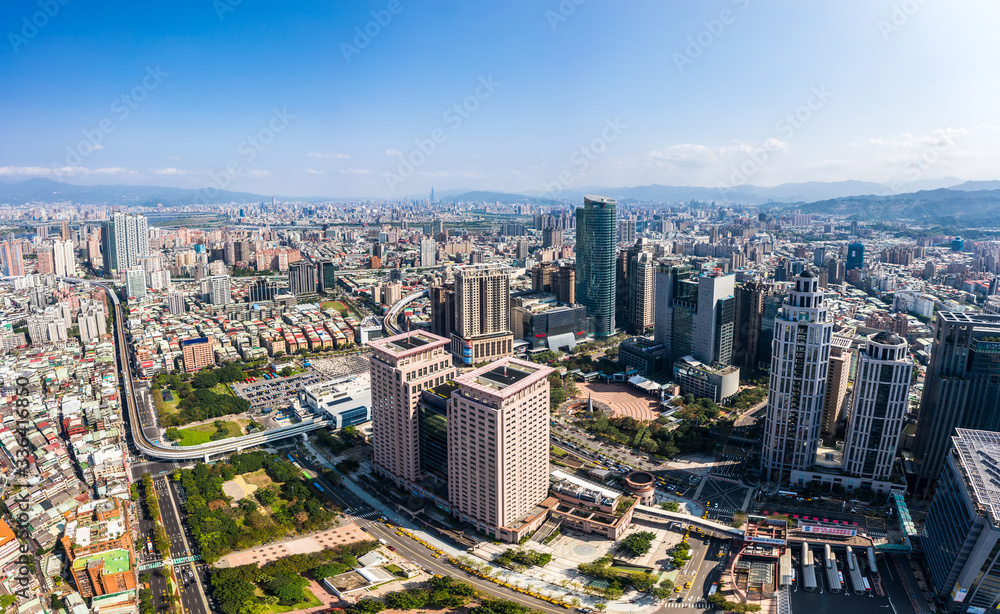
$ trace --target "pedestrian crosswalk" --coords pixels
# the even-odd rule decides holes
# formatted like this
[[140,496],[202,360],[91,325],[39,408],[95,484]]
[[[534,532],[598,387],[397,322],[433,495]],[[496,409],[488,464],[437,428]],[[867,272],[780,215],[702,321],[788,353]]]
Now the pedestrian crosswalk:
[[381,514],[375,510],[370,509],[366,510],[361,509],[355,510],[349,508],[349,509],[344,510],[344,513],[360,518],[369,519],[375,518]]
[[868,535],[872,537],[883,538],[887,536],[885,532],[875,531],[868,531]]
[[700,601],[695,603],[675,602],[669,602],[662,605],[669,608],[695,608],[704,609],[708,607],[708,603],[704,601]]

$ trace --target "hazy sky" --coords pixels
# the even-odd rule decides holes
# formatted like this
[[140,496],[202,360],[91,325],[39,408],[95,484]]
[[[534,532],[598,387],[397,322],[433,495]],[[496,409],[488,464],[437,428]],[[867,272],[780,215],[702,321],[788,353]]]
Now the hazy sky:
[[857,179],[899,184],[944,177],[995,179],[1000,159],[1000,39],[995,32],[1000,6],[992,1],[895,0],[780,1],[744,0],[507,0],[503,2],[186,0],[117,2],[96,0],[5,0],[0,7],[4,40],[0,42],[0,181],[46,176],[75,183],[128,183],[194,187],[216,186],[265,194],[392,197],[461,188],[550,193],[591,185],[626,186],[652,183],[707,186]]

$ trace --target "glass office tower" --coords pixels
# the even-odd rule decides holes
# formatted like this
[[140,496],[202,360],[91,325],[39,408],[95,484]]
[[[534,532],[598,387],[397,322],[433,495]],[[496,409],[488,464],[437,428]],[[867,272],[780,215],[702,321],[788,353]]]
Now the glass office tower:
[[576,298],[578,303],[587,307],[588,315],[594,318],[594,335],[599,338],[613,335],[615,330],[616,275],[615,270],[616,248],[616,200],[609,198],[587,194],[583,207],[577,209],[576,215],[577,219]]

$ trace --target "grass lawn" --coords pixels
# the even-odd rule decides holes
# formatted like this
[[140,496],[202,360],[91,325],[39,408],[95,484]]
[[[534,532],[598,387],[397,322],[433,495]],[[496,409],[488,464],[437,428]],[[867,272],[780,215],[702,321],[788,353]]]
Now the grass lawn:
[[153,398],[159,416],[176,413],[180,398],[175,391],[171,391],[173,398],[173,400],[169,402],[163,401],[162,390],[153,390]]
[[[307,600],[293,605],[288,606],[276,604],[271,605],[264,611],[273,614],[282,614],[288,612],[302,610],[316,607],[322,604],[320,600],[314,596],[307,587],[304,591]],[[258,589],[258,594],[263,595],[263,593]]]
[[259,488],[263,488],[274,485],[277,489],[281,484],[276,485],[266,473],[266,469],[261,469],[250,473],[242,474],[242,476],[247,483],[258,487]]
[[220,395],[224,395],[235,396],[227,384],[223,383],[218,383],[209,389],[213,392]]
[[[187,446],[199,445],[210,442],[212,436],[216,431],[214,424],[205,424],[202,425],[180,429],[181,438],[178,445]],[[247,420],[228,420],[223,422],[225,423],[229,433],[229,437],[235,437],[243,434],[242,427],[250,422]]]
[[550,446],[551,455],[559,457],[567,456],[567,452],[559,447],[554,446]]

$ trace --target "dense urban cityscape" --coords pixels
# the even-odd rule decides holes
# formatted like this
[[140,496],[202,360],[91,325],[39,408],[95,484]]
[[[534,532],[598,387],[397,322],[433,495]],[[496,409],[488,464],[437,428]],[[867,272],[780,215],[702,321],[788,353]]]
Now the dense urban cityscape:
[[632,0],[268,2],[203,0],[142,3],[11,0],[0,4],[3,142],[0,146],[0,614],[778,614],[986,614],[1000,609],[1000,165],[995,3],[857,0],[826,3]]

